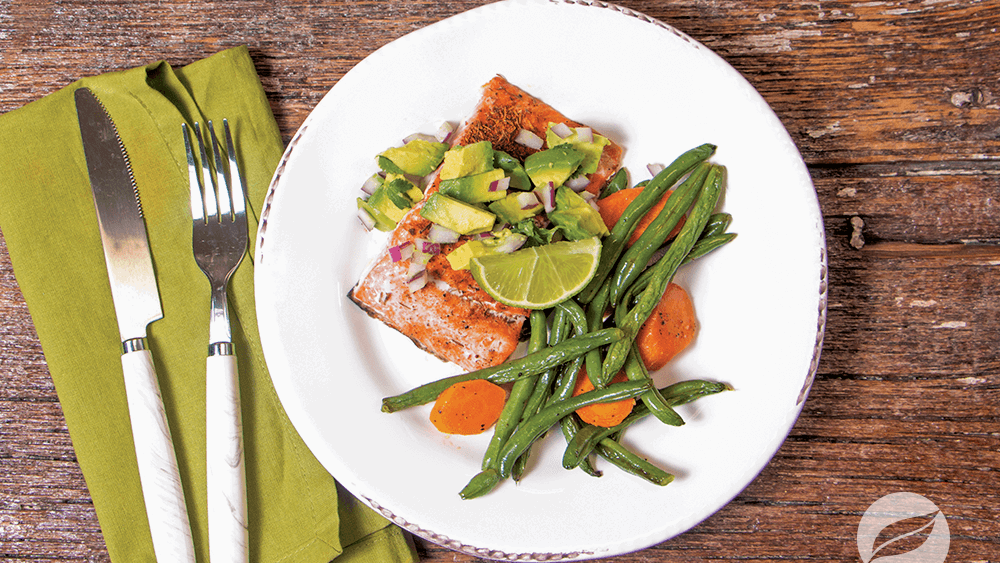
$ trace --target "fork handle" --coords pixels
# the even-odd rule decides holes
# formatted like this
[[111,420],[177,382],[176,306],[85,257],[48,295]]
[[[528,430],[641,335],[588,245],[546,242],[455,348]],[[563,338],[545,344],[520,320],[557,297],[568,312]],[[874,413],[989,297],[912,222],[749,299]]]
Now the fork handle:
[[121,355],[127,401],[141,485],[155,556],[159,562],[195,562],[195,557],[190,525],[171,436],[150,351],[142,348]]
[[210,355],[207,359],[206,408],[206,435],[209,553],[211,563],[244,563],[248,561],[248,539],[245,476],[239,382],[236,355]]

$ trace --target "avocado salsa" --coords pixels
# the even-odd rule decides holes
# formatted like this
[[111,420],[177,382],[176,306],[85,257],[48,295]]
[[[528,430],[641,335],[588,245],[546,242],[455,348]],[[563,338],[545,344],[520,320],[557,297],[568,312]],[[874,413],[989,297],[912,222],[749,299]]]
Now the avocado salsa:
[[[454,242],[465,236],[466,243],[452,250],[447,257],[452,269],[466,269],[473,257],[516,250],[524,246],[535,246],[562,240],[579,240],[609,234],[591,194],[583,189],[589,182],[588,176],[596,171],[604,148],[610,141],[585,127],[572,128],[563,123],[550,123],[538,150],[527,155],[523,161],[495,147],[487,140],[464,145],[449,146],[444,139],[417,135],[400,146],[387,149],[375,157],[380,171],[369,178],[357,200],[359,218],[369,230],[391,231],[401,219],[421,201],[420,216],[434,224],[441,242]],[[437,172],[438,189],[425,196],[424,186]]]

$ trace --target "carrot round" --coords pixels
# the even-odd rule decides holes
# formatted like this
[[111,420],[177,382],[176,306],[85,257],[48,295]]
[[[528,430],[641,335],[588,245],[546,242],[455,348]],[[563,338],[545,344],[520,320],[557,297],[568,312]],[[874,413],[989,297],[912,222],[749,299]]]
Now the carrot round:
[[692,302],[686,291],[676,283],[669,283],[663,296],[637,334],[636,341],[643,362],[649,371],[660,369],[693,341],[697,328],[697,322]]
[[[626,399],[618,401],[594,404],[579,408],[575,412],[583,421],[594,426],[607,427],[613,427],[622,422],[631,412],[635,403],[635,399]],[[587,374],[585,366],[579,372],[575,384],[572,395],[576,396],[586,392],[591,391],[595,388]],[[625,372],[619,372],[609,383],[616,383],[628,381]]]
[[[619,190],[598,201],[599,212],[606,226],[611,229],[622,215],[627,207],[641,192],[643,188],[636,187]],[[661,198],[637,223],[634,231],[627,244],[632,245],[664,208],[667,199],[674,190],[669,190]],[[682,218],[668,236],[668,240],[676,236],[686,220]]]
[[430,420],[439,431],[449,434],[466,435],[478,434],[484,432],[496,422],[500,415],[506,399],[506,391],[501,387],[484,379],[477,379],[456,383],[445,389],[438,397],[430,414]]

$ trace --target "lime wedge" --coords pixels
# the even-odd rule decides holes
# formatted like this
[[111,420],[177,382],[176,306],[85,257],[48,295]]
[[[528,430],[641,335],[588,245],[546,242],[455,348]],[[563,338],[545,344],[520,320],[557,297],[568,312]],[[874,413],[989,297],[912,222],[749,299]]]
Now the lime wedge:
[[583,289],[595,274],[601,250],[601,243],[598,236],[577,241],[565,241],[523,249],[507,254],[494,254],[475,257],[470,262],[470,271],[480,287],[496,300],[507,305],[529,309],[543,309],[551,307],[573,296]]

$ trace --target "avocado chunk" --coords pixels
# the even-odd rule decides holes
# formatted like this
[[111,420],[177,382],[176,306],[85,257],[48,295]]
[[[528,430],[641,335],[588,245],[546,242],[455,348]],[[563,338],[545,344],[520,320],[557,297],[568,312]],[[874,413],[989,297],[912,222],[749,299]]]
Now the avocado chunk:
[[491,141],[481,141],[464,146],[455,146],[444,153],[442,168],[440,174],[441,180],[446,180],[463,177],[490,171],[494,168],[494,155]]
[[390,231],[396,226],[397,222],[389,218],[383,213],[369,204],[370,203],[359,197],[357,199],[357,207],[366,211],[372,218],[375,222],[375,228],[380,231]]
[[444,180],[439,183],[439,192],[468,203],[479,203],[500,200],[507,194],[506,189],[499,189],[496,184],[505,177],[504,171],[500,169],[495,169],[490,171],[463,177]]
[[379,185],[368,199],[367,204],[381,213],[395,224],[412,208],[413,204],[422,199],[422,193],[417,187],[404,177],[400,175],[389,174],[383,182]]
[[467,269],[472,258],[485,255],[489,253],[489,251],[482,241],[476,240],[469,240],[446,255],[449,264],[453,270],[460,270]]
[[[433,142],[418,138],[408,142],[403,146],[390,148],[382,152],[379,156],[379,165],[385,172],[400,174],[407,174],[415,176],[426,176],[435,170],[441,163],[448,148],[448,144]],[[385,163],[386,159],[390,164]]]
[[502,221],[512,225],[536,215],[542,211],[544,207],[533,192],[515,192],[509,194],[502,199],[490,203],[488,207]]
[[509,188],[515,190],[528,191],[532,190],[533,186],[520,161],[506,152],[494,148],[494,166],[503,170],[510,179]]
[[546,146],[553,147],[567,144],[575,150],[582,152],[585,156],[575,174],[584,175],[596,173],[604,147],[611,143],[607,138],[593,133],[589,134],[590,140],[581,137],[579,128],[573,129],[573,133],[565,137],[561,137],[553,131],[554,123],[550,122],[546,132]]
[[531,154],[525,160],[524,167],[527,174],[536,186],[542,186],[550,182],[557,187],[562,185],[567,179],[571,177],[585,158],[585,154],[567,145],[560,145],[555,147]]
[[572,240],[579,240],[597,236],[606,236],[609,232],[599,212],[595,209],[582,197],[569,188],[562,186],[557,189],[555,198],[556,206],[554,210],[548,213],[548,217],[563,233],[566,238]]
[[457,232],[461,235],[473,234],[488,231],[493,227],[496,218],[494,214],[438,192],[434,192],[429,196],[420,211],[421,217]]

